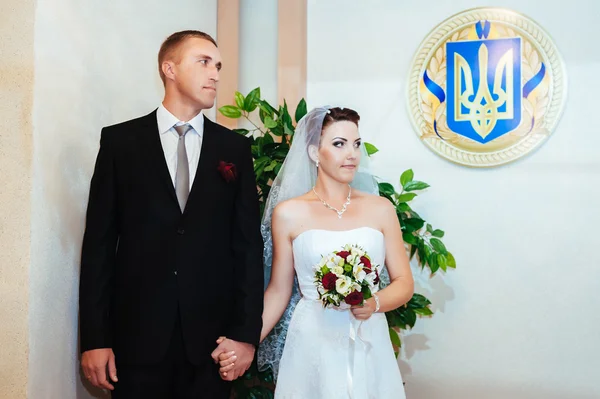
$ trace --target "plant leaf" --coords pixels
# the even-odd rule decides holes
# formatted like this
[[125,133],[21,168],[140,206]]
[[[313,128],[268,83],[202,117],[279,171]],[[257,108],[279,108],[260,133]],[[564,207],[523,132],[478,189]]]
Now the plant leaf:
[[405,243],[412,244],[417,244],[417,240],[413,234],[409,233],[403,233],[403,239]]
[[244,102],[245,98],[243,94],[237,91],[235,93],[235,102],[238,108],[244,109]]
[[379,150],[377,147],[370,143],[366,142],[364,144],[368,155],[370,156],[378,152]]
[[264,126],[268,129],[272,129],[277,126],[277,122],[272,119],[273,118],[269,116],[265,116]]
[[412,181],[414,176],[414,173],[412,169],[407,169],[409,170],[404,171],[401,176],[400,179],[400,183],[402,187],[406,187],[405,186],[407,183]]
[[250,133],[248,129],[238,128],[231,130],[241,135],[245,136],[249,134]]
[[440,268],[445,272],[447,271],[447,259],[445,255],[440,253],[438,253],[437,256],[437,262]]
[[414,231],[418,230],[422,228],[425,222],[424,220],[416,218],[409,218],[405,220],[406,225],[413,227]]
[[378,183],[380,193],[383,193],[389,196],[393,196],[395,194],[395,190],[393,186],[391,184],[387,183],[383,182],[385,183]]
[[295,120],[297,124],[303,116],[304,117],[307,113],[307,106],[306,102],[304,98],[302,98],[297,106],[295,114]]
[[423,308],[418,308],[414,310],[415,312],[416,313],[421,316],[429,316],[433,315],[433,313],[429,308],[425,307]]
[[429,184],[419,181],[411,181],[406,183],[403,187],[405,191],[409,191],[422,190],[431,186],[427,185]]
[[432,232],[431,231],[432,236],[440,238],[444,237],[445,232],[439,229],[437,229]]
[[219,107],[219,112],[220,112],[226,117],[235,119],[239,118],[243,115],[242,114],[241,110],[237,107],[232,105],[227,105],[220,108]]
[[408,202],[414,199],[417,195],[418,194],[412,193],[406,193],[398,196],[397,200],[400,202]]
[[393,328],[389,328],[389,334],[392,344],[399,348],[402,346],[401,341],[399,336],[397,332]]
[[446,255],[447,259],[447,266],[451,268],[456,268],[456,262],[454,256],[449,252],[448,251]]
[[258,104],[258,100],[260,99],[260,87],[258,87],[254,89],[246,96],[244,103],[244,107],[243,109],[248,112],[252,112],[253,111],[257,108]]
[[436,238],[432,238],[431,237],[430,242],[432,246],[436,251],[445,255],[447,254],[447,250],[445,247],[445,246],[442,241]]

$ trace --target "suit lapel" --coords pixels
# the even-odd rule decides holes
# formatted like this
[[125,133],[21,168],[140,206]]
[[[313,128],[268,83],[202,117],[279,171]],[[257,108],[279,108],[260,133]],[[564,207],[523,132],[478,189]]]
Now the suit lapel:
[[142,136],[147,140],[144,140],[147,146],[147,152],[149,159],[151,173],[160,181],[160,185],[167,190],[177,206],[179,208],[178,202],[175,190],[168,168],[160,139],[157,121],[156,110],[142,119],[143,126],[142,131]]

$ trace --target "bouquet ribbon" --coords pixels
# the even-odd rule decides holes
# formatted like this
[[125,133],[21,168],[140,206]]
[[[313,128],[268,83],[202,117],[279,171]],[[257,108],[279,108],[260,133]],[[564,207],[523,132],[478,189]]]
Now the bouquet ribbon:
[[352,313],[348,312],[350,320],[349,333],[349,358],[347,374],[348,374],[348,389],[350,398],[368,398],[368,391],[365,376],[367,375],[366,368],[366,360],[371,348],[371,343],[364,339],[362,335],[362,328],[363,322],[354,318]]

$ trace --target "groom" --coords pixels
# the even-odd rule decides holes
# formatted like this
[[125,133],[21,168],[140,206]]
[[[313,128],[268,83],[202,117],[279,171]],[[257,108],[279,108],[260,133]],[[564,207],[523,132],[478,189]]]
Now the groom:
[[90,191],[81,261],[80,294],[80,329],[83,373],[93,385],[112,390],[113,398],[229,398],[230,383],[220,377],[211,355],[219,335],[230,338],[227,348],[237,355],[236,367],[242,372],[250,366],[260,337],[263,296],[262,241],[260,231],[259,208],[249,140],[203,117],[201,110],[213,107],[221,65],[221,57],[213,37],[198,31],[183,31],[171,35],[162,45],[158,56],[159,72],[165,88],[165,97],[157,109],[148,115],[103,129]]

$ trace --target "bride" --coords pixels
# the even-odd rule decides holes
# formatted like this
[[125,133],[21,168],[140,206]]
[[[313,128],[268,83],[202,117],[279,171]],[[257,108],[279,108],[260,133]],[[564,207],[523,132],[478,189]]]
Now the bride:
[[[371,399],[397,399],[405,397],[402,379],[389,336],[385,313],[408,302],[413,293],[413,280],[395,208],[388,200],[379,196],[377,184],[367,167],[368,159],[358,131],[359,114],[350,109],[324,107],[312,110],[298,124],[289,153],[272,187],[266,204],[262,227],[265,249],[267,288],[265,292],[261,344],[258,353],[258,363],[261,370],[271,367],[276,378],[275,399],[329,399],[336,398]],[[386,266],[390,284],[375,293],[363,304],[346,310],[323,307],[314,280],[314,268],[322,256],[342,248],[347,244],[359,244],[375,263]],[[235,370],[235,353],[227,352],[219,356],[222,377],[236,377],[244,371]]]

